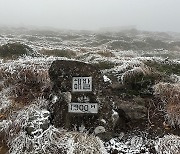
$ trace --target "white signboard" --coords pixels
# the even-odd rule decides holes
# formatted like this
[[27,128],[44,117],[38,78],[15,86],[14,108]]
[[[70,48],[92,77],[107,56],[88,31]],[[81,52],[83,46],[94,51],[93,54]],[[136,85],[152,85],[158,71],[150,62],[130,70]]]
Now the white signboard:
[[92,77],[73,77],[72,82],[72,91],[75,92],[88,92],[92,91]]
[[96,103],[69,103],[68,110],[68,112],[73,113],[98,113],[98,104]]

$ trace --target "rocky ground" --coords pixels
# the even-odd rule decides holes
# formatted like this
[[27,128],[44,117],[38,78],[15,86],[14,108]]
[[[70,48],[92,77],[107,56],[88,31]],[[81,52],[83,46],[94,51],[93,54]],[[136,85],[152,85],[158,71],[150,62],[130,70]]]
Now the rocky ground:
[[[0,28],[0,35],[0,96],[0,153],[48,153],[125,153],[129,154],[142,153],[160,153],[175,154],[180,152],[180,84],[180,62],[179,57],[180,47],[178,34],[168,33],[144,32],[136,30],[132,30],[115,33],[107,33],[89,32],[81,31],[77,32],[71,31],[52,31],[20,29]],[[87,74],[94,71],[87,71],[89,67],[97,69],[99,80],[95,81],[95,85],[101,85],[95,93],[97,97],[91,99],[96,99],[103,107],[95,122],[78,127],[65,128],[63,124],[57,124],[53,121],[52,112],[49,107],[50,104],[60,102],[62,103],[62,99],[56,100],[70,94],[68,89],[69,85],[68,81],[59,83],[53,81],[57,78],[52,79],[53,72],[49,73],[50,66],[55,60],[76,61],[83,64],[76,68],[83,67],[84,62],[90,65],[83,71]],[[64,70],[66,74],[71,69],[71,65],[67,67],[62,65],[60,70]],[[55,90],[54,83],[58,84],[59,90]],[[74,67],[78,62],[72,62]],[[60,91],[63,93],[56,93]]]

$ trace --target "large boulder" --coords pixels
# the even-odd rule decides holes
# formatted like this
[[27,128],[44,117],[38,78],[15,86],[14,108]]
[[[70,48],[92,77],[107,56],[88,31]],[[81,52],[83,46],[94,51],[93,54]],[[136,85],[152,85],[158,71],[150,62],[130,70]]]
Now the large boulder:
[[[52,64],[49,70],[49,75],[52,82],[52,91],[51,102],[49,106],[50,111],[52,116],[52,123],[57,127],[63,127],[71,129],[75,126],[81,127],[82,125],[89,130],[89,129],[94,128],[98,126],[103,126],[107,131],[111,131],[113,129],[112,112],[112,104],[108,96],[105,94],[106,84],[103,79],[103,76],[100,71],[90,64],[85,63],[77,61],[65,60],[55,60]],[[98,113],[72,113],[68,112],[68,105],[73,102],[76,103],[98,103]],[[77,92],[73,90],[73,77],[88,77],[92,78],[92,90],[88,91],[83,91]]]

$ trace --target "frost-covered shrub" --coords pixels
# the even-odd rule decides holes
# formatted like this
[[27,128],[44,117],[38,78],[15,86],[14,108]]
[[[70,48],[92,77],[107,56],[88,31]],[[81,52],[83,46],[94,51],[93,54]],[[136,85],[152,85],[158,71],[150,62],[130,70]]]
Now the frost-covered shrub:
[[[96,136],[85,134],[87,133],[71,132],[66,132],[68,131],[58,129],[51,125],[46,129],[41,128],[42,123],[47,119],[41,119],[44,117],[40,116],[45,113],[43,107],[34,104],[22,110],[13,116],[11,117],[12,121],[12,123],[9,129],[8,141],[9,149],[10,147],[9,152],[13,154],[20,154],[24,153],[33,154],[38,153],[47,154],[45,153],[51,154],[58,153],[71,154],[91,153],[104,154],[105,150],[102,143],[99,138],[95,137]],[[30,134],[28,133],[27,128],[29,127],[33,127],[36,129]],[[46,102],[42,103],[46,105]],[[34,116],[35,120],[32,120]],[[36,102],[38,103],[40,100]]]
[[38,153],[45,154],[52,154],[56,153],[67,154],[89,154],[93,153],[100,154],[105,154],[107,153],[100,139],[92,135],[88,135],[84,133],[74,132],[69,132],[55,128],[54,126],[50,126],[48,129],[43,132],[38,136],[34,138],[29,137],[26,133],[22,131],[17,134],[16,138],[15,138],[10,142],[9,143],[10,148],[9,153],[12,154],[20,154],[24,153],[33,154],[40,154]]
[[77,55],[75,51],[69,50],[63,50],[57,49],[51,50],[43,49],[39,51],[41,54],[49,56],[65,57],[69,58],[73,58]]
[[[65,154],[67,150],[68,146],[69,145],[65,142],[68,142],[68,138],[71,137],[67,135],[67,136],[62,132],[61,132],[56,128],[52,126],[50,126],[50,127],[37,137],[33,138],[27,135],[28,134],[24,131],[21,131],[17,134],[15,138],[11,139],[9,142],[9,148],[10,146],[9,153],[12,154],[20,154],[24,153],[31,154],[40,154],[38,153],[46,154],[63,153]],[[69,143],[70,144],[71,144],[70,140]]]
[[54,126],[50,125],[49,120],[49,113],[46,109],[48,102],[44,99],[37,99],[30,105],[25,107],[21,110],[17,112],[13,112],[9,118],[11,122],[6,126],[4,124],[3,130],[6,130],[8,145],[10,154],[20,154],[24,153],[31,154],[40,154],[38,153],[45,154],[63,153],[74,154],[94,153],[101,154],[105,154],[106,151],[101,140],[93,135],[89,135],[86,133],[72,132],[68,132],[64,130],[55,128]]
[[127,84],[138,82],[144,80],[142,79],[148,76],[152,76],[152,78],[154,74],[153,74],[154,72],[152,68],[144,65],[142,65],[138,67],[134,67],[133,69],[128,70],[123,73],[121,77],[121,81],[123,84],[127,83]]
[[22,110],[14,112],[9,116],[9,118],[12,122],[12,123],[9,128],[10,130],[8,134],[11,137],[9,138],[13,138],[18,132],[22,130],[27,131],[25,132],[30,134],[28,135],[32,135],[34,130],[44,131],[42,130],[48,127],[43,125],[47,125],[50,123],[49,120],[50,113],[44,108],[46,107],[48,103],[46,100],[42,99],[38,99],[34,101],[32,101],[34,102],[30,105],[23,108]]
[[158,154],[179,154],[180,152],[180,137],[175,135],[166,135],[162,138],[159,138],[159,139],[155,147],[156,150]]
[[169,125],[173,126],[177,126],[180,127],[180,84],[178,83],[175,84],[165,83],[160,82],[154,86],[154,94],[159,97],[161,98],[161,99],[164,103],[164,107],[165,117]]
[[165,117],[169,125],[174,126],[172,127],[179,126],[180,128],[180,103],[178,104],[167,104],[166,108],[164,109],[166,109],[165,113],[166,113]]
[[180,100],[180,84],[178,83],[176,84],[166,83],[161,82],[157,84],[154,87],[154,94],[160,97],[162,100],[163,101],[166,103],[171,104],[179,104]]
[[127,90],[129,90],[125,93],[128,93],[130,95],[140,95],[142,94],[147,95],[151,95],[153,94],[152,90],[152,86],[153,86],[156,80],[157,72],[155,72],[152,68],[145,65],[141,65],[137,67],[135,67],[133,68],[124,72],[120,77],[120,81],[124,86],[128,87]]
[[17,58],[19,56],[32,54],[34,52],[31,48],[26,45],[18,43],[13,43],[11,44],[10,43],[0,46],[0,57],[5,58]]
[[104,50],[106,51],[101,51],[97,52],[98,54],[104,57],[115,57],[115,56],[112,52],[108,51]]
[[180,64],[179,62],[167,59],[153,59],[151,60],[146,60],[145,63],[147,65],[154,68],[160,72],[166,75],[170,76],[172,74],[180,75]]
[[171,81],[174,83],[180,83],[180,76],[176,75],[177,74],[172,74],[170,77]]
[[11,94],[10,94],[13,99],[17,102],[23,102],[21,103],[27,104],[37,97],[41,97],[47,94],[48,92],[47,90],[50,86],[50,81],[48,73],[48,70],[52,61],[55,59],[47,58],[23,58],[25,59],[21,59],[14,61],[8,62],[0,64],[1,69],[0,72],[0,78],[2,82],[1,87],[2,85],[2,89],[10,88]]
[[38,97],[42,97],[43,95],[44,90],[48,87],[50,82],[47,70],[42,70],[26,69],[22,69],[24,70],[20,70],[13,86],[12,92],[14,96],[15,101],[26,103],[25,102],[27,103],[34,99]]

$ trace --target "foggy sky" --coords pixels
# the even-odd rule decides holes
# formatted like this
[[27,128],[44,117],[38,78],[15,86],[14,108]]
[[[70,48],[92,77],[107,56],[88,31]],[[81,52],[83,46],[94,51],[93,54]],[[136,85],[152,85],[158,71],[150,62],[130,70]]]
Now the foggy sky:
[[137,29],[156,31],[173,31],[180,32],[180,0],[0,0],[0,25],[7,26],[41,26],[52,27],[62,29],[62,28],[69,29],[76,29],[78,30],[83,29],[92,30],[96,30],[102,27],[116,27],[121,26],[136,25]]

